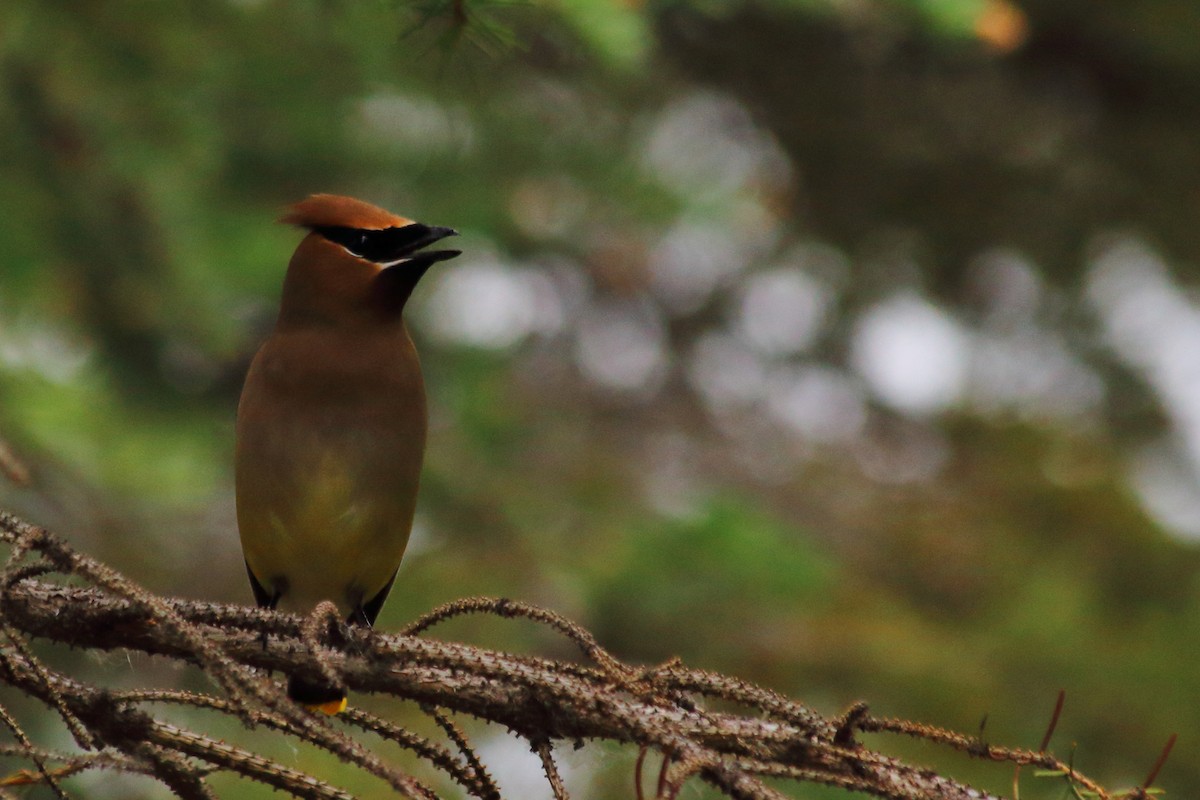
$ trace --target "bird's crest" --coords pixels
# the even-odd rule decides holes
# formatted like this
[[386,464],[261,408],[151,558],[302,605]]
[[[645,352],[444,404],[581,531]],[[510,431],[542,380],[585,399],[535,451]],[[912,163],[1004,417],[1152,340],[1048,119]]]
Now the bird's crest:
[[413,221],[395,215],[383,209],[355,198],[329,194],[315,194],[289,207],[288,212],[278,221],[310,229],[340,227],[362,230],[381,230],[409,225]]

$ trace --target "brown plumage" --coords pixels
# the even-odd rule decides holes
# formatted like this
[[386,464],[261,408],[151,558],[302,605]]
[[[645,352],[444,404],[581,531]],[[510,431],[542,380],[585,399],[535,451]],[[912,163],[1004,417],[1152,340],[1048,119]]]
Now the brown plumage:
[[[236,465],[237,515],[243,550],[258,604],[306,614],[321,600],[332,600],[351,622],[371,625],[388,593],[411,531],[426,435],[426,401],[419,360],[403,320],[403,308],[418,280],[430,265],[459,253],[420,249],[455,232],[447,228],[431,228],[346,196],[314,195],[292,207],[282,221],[308,229],[287,267],[277,324],[251,364],[238,409]],[[308,704],[344,703],[344,690],[310,677],[292,676],[288,692]]]

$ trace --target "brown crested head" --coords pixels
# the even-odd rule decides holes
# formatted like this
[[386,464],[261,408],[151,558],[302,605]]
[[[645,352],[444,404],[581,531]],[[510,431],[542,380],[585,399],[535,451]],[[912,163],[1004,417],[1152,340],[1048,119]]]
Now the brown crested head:
[[423,250],[430,244],[457,233],[451,228],[428,226],[397,215],[355,198],[317,193],[290,207],[280,221],[310,230],[293,255],[284,284],[280,315],[280,324],[375,324],[397,320],[416,283],[432,264],[460,255],[458,250]]
[[380,230],[392,227],[401,227],[411,224],[412,220],[397,216],[379,207],[358,199],[345,196],[321,193],[311,195],[305,199],[290,206],[280,222],[314,230],[323,227],[345,227],[367,230]]

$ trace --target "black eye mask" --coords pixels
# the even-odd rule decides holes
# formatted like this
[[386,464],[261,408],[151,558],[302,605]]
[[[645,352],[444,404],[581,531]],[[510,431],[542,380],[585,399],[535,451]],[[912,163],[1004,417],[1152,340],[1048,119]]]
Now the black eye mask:
[[[429,226],[419,223],[413,223],[405,226],[374,230],[337,226],[314,227],[314,231],[326,239],[343,247],[357,257],[379,264],[386,265],[413,257],[418,250],[444,238],[458,234],[452,228]],[[439,258],[429,258],[431,262],[453,256],[443,255]],[[435,252],[430,252],[424,256],[435,256]]]

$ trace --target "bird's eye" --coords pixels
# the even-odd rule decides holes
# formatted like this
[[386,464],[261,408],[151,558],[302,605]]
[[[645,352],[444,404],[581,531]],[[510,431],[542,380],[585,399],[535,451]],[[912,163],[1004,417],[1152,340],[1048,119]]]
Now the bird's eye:
[[314,227],[314,230],[328,240],[341,246],[354,255],[363,258],[369,258],[368,254],[371,249],[372,240],[370,231],[339,226]]

